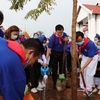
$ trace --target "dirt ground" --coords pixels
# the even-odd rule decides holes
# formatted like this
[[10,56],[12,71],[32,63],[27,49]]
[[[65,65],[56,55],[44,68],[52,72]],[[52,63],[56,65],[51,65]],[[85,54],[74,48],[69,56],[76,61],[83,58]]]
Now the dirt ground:
[[[66,88],[66,90],[62,92],[58,92],[57,90],[53,90],[53,87],[52,78],[53,77],[49,76],[47,84],[47,88],[44,90],[40,92],[36,93],[31,93],[34,99],[35,100],[72,100],[71,97],[71,88]],[[77,100],[83,100],[81,99],[85,97],[85,95],[84,97],[82,92],[77,92]],[[100,100],[100,95],[99,95],[96,93],[95,93],[91,95],[91,97],[95,97],[95,100]],[[71,77],[68,77],[68,82],[71,87]],[[3,96],[0,96],[0,100],[3,100],[2,97]]]

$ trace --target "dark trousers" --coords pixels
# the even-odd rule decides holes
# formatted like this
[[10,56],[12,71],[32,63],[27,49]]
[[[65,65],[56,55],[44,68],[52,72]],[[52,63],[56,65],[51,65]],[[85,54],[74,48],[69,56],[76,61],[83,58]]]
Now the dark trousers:
[[[57,52],[52,50],[51,55],[52,69],[52,73],[53,83],[54,87],[56,85],[57,77],[58,76],[57,74],[58,66],[58,62],[59,64],[59,74],[63,73],[62,72],[62,64],[63,56],[63,52]],[[64,66],[64,68],[65,68],[65,67]]]
[[28,84],[30,80],[30,78],[29,67],[27,67],[23,70],[25,70],[26,78],[26,84]]
[[41,65],[37,62],[35,62],[32,67],[29,68],[30,77],[30,81],[32,85],[32,88],[36,88],[38,85],[38,81],[41,74],[40,73],[40,67]]

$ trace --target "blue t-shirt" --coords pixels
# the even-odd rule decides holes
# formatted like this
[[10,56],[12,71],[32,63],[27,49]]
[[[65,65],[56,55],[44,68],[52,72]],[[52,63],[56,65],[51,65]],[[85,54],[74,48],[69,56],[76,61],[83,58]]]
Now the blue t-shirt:
[[3,99],[4,100],[23,100],[25,86],[26,84],[26,78],[23,66],[22,65],[21,59],[18,55],[18,54],[14,52],[14,51],[9,48],[8,49],[8,44],[6,40],[2,38],[0,38],[0,47],[1,45],[0,50],[0,92],[2,93]]
[[86,57],[90,57],[91,58],[98,54],[98,52],[97,48],[94,43],[90,40],[85,47],[81,49],[82,54],[86,56]]
[[59,43],[59,39],[54,36],[56,35],[52,34],[52,36],[50,38],[48,46],[48,48],[50,48],[55,51],[59,52],[63,52],[64,50],[64,41],[63,40],[65,36],[67,36],[66,32],[65,34],[64,32],[62,37],[63,39],[62,40],[62,44]]

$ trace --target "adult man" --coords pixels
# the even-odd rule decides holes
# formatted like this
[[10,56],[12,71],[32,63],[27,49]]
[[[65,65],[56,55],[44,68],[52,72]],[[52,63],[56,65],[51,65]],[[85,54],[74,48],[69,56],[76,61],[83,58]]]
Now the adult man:
[[[81,70],[79,70],[83,73],[86,85],[88,91],[88,95],[90,95],[92,90],[93,81],[94,73],[95,75],[98,59],[98,54],[97,56],[98,52],[97,49],[95,45],[89,38],[85,38],[83,33],[79,31],[77,32],[76,33],[76,42],[79,47],[79,49],[83,55],[82,57],[81,66]],[[84,88],[82,79],[80,76],[80,88],[77,89],[80,91],[84,89]]]
[[0,38],[0,47],[1,45],[0,52],[0,58],[1,56],[0,61],[0,91],[3,97],[3,100],[23,100],[25,86],[26,84],[26,78],[24,70],[24,67],[28,65],[32,65],[43,53],[44,50],[42,45],[40,41],[37,39],[31,39],[31,38],[25,41],[23,41],[20,45],[18,42],[14,41],[6,40],[2,38]]
[[47,60],[51,52],[51,57],[50,57],[52,64],[52,73],[53,83],[54,87],[52,88],[56,89],[57,74],[58,66],[58,61],[59,63],[59,72],[61,75],[62,71],[62,61],[63,57],[64,45],[64,41],[67,41],[68,40],[67,35],[67,34],[62,31],[64,31],[64,27],[62,25],[58,24],[55,28],[55,31],[50,38],[47,51],[47,52],[46,56]]

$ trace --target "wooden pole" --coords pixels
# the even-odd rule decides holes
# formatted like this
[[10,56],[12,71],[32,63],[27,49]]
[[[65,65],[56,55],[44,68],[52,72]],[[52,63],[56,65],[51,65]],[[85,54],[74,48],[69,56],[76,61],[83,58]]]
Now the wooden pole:
[[72,99],[73,100],[77,100],[77,72],[76,59],[76,26],[77,12],[77,0],[73,0],[73,9],[72,22],[72,94],[71,92],[72,96],[71,95]]

